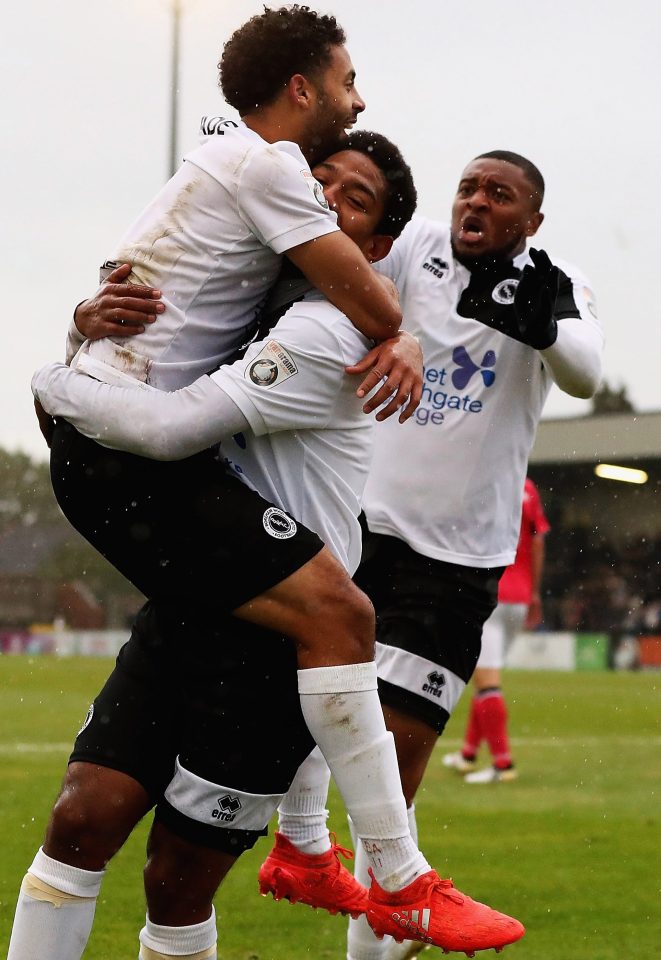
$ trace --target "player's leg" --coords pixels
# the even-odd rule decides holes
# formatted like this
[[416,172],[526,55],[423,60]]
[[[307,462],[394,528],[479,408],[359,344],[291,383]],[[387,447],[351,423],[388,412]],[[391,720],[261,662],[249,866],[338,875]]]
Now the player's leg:
[[140,933],[140,960],[150,960],[169,956],[199,960],[216,960],[217,929],[213,898],[222,881],[237,860],[237,856],[200,843],[190,841],[173,832],[157,819],[153,824],[149,835],[144,879],[148,911],[145,924]]
[[[419,556],[401,542],[389,537],[371,537],[367,552],[368,558],[357,575],[358,581],[374,600],[378,615],[377,654],[380,693],[389,728],[394,731],[410,824],[415,825],[413,800],[435,743],[470,678],[478,657],[482,624],[494,606],[499,572],[464,570]],[[348,953],[356,960],[375,960],[384,956],[387,946],[370,937],[363,924],[351,922]],[[357,869],[359,878],[366,865],[359,847],[357,853]],[[467,912],[460,922],[468,931],[472,922]],[[451,932],[447,930],[449,947],[453,942]]]
[[330,771],[318,747],[300,765],[286,795],[282,799],[278,807],[279,829],[275,837],[275,845],[261,867],[259,873],[260,892],[264,895],[272,894],[275,900],[285,899],[328,910],[331,914],[342,913],[356,917],[366,911],[369,880],[359,884],[339,858],[352,859],[353,853],[337,843],[334,834],[329,835],[326,824],[328,813],[326,808]]
[[168,698],[165,713],[161,701],[118,666],[96,699],[77,738],[61,790],[50,817],[43,847],[39,850],[23,882],[17,906],[9,952],[9,960],[30,960],[41,956],[59,960],[79,960],[92,928],[96,903],[106,865],[123,844],[137,822],[153,806],[154,798],[171,776],[172,759],[163,763],[159,737],[164,727],[169,727],[173,702]]
[[[243,851],[250,848],[264,834],[277,805],[304,757],[314,744],[303,720],[296,686],[295,651],[291,642],[227,618],[221,646],[214,630],[192,636],[184,656],[182,643],[170,634],[161,635],[164,649],[171,646],[186,672],[187,692],[175,775],[158,805],[150,837],[145,877],[148,912],[146,924],[140,934],[142,960],[168,956],[216,958],[216,931],[212,900],[217,888]],[[155,655],[159,651],[157,616],[143,618],[143,639]]]
[[232,610],[242,619],[291,637],[297,644],[300,667],[363,663],[373,659],[373,615],[371,606],[319,538],[235,478],[207,452],[177,463],[161,463],[106,449],[82,436],[63,420],[56,423],[51,450],[51,478],[58,502],[72,524],[119,570],[150,599],[197,610],[210,624]]
[[526,612],[525,604],[500,604],[484,626],[482,651],[473,677],[474,691],[471,708],[483,739],[487,742],[491,757],[491,765],[483,770],[467,773],[465,779],[468,784],[482,784],[496,782],[508,782],[517,778],[517,773],[511,753],[508,729],[508,710],[502,687],[502,669],[508,642],[522,627]]
[[[279,511],[278,528],[267,522],[274,509],[237,480],[224,475],[218,463],[203,455],[178,464],[155,464],[102,448],[82,437],[65,424],[59,424],[54,433],[51,470],[61,505],[83,533],[143,591],[168,603],[187,604],[211,619],[227,607],[290,636],[295,641],[303,667],[298,672],[299,691],[306,722],[324,754],[361,837],[388,842],[393,851],[392,875],[411,879],[428,869],[428,864],[411,841],[392,737],[386,730],[378,697],[376,667],[373,658],[373,607],[317,537]],[[90,504],[102,505],[101,512],[89,509]]]

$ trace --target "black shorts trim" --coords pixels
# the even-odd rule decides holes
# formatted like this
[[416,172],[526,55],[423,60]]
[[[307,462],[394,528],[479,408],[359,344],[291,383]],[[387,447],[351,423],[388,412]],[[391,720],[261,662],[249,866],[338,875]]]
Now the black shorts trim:
[[446,710],[401,687],[379,678],[378,683],[379,697],[383,705],[398,710],[424,722],[440,736],[443,733],[451,714]]
[[155,819],[161,822],[172,832],[188,842],[229,854],[238,857],[244,852],[252,848],[259,839],[268,834],[268,827],[261,830],[245,830],[216,827],[193,820],[180,813],[164,800],[157,805],[155,813]]

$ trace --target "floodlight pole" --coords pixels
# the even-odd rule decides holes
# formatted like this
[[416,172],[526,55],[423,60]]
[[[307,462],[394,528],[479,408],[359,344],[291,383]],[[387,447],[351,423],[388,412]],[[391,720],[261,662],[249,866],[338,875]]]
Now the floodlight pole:
[[170,121],[169,173],[170,178],[174,175],[178,166],[177,145],[178,109],[179,59],[180,55],[180,30],[182,7],[182,0],[171,0],[172,14],[171,74]]

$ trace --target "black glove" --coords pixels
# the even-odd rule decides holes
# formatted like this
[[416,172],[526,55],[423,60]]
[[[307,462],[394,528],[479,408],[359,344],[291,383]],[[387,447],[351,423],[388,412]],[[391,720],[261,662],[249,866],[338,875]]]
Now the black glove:
[[514,309],[516,314],[521,340],[535,349],[542,350],[552,345],[557,339],[557,323],[554,317],[555,306],[559,288],[560,275],[557,267],[553,265],[545,251],[531,248],[529,254],[533,265],[528,264],[524,268],[514,298]]

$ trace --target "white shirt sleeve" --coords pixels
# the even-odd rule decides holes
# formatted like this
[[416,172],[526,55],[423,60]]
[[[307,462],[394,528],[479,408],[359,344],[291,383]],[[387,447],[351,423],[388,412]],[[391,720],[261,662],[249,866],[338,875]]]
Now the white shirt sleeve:
[[33,393],[49,415],[66,418],[79,432],[104,446],[159,460],[179,460],[205,449],[225,438],[248,429],[247,420],[230,398],[208,377],[203,377],[187,388],[170,393],[149,388],[128,387],[104,383],[61,364],[48,364],[35,373],[32,382]]
[[251,345],[244,358],[213,373],[211,377],[242,411],[256,436],[292,429],[322,429],[332,422],[334,427],[340,427],[354,415],[363,402],[355,396],[355,407],[345,393],[354,385],[345,373],[345,366],[355,363],[369,350],[369,343],[348,321],[332,322],[340,315],[332,305],[325,301],[314,300],[296,303],[275,326],[269,339]]
[[350,419],[362,402],[355,396],[355,405],[347,407],[345,366],[356,362],[368,349],[368,341],[348,322],[332,325],[339,312],[324,300],[295,305],[273,329],[273,338],[253,344],[245,358],[172,393],[154,389],[137,380],[134,387],[105,383],[56,362],[37,370],[32,381],[32,391],[49,415],[65,418],[84,435],[108,447],[159,460],[180,460],[250,427],[256,435],[292,429],[323,428],[331,419],[335,427]]
[[273,145],[269,148],[257,150],[252,153],[242,169],[238,187],[237,200],[239,213],[250,230],[266,245],[279,254],[300,244],[338,230],[336,215],[329,208],[320,185],[314,178],[306,162]]
[[563,263],[563,268],[572,278],[574,300],[580,317],[566,316],[558,320],[558,334],[555,344],[540,352],[545,366],[560,389],[572,396],[587,400],[595,394],[601,380],[604,334],[596,313],[595,299],[588,280],[574,270],[569,270]]

